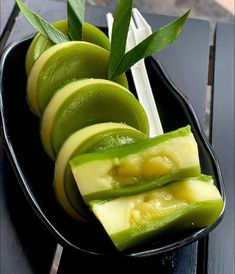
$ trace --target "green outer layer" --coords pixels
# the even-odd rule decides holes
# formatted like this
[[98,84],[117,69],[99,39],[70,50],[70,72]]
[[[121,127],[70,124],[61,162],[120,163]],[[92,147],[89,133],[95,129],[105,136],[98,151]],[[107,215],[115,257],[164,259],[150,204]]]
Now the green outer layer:
[[120,251],[135,246],[140,243],[150,239],[158,237],[166,233],[172,235],[178,232],[187,230],[191,229],[200,228],[206,227],[214,223],[219,216],[223,207],[223,203],[222,198],[221,200],[207,201],[200,202],[189,205],[177,210],[173,213],[166,217],[159,220],[146,225],[140,225],[134,228],[129,229],[112,235],[109,235],[116,247]]
[[[107,79],[108,75],[107,70],[108,70],[109,54],[110,52],[94,44],[82,41],[72,41],[55,45],[43,53],[38,59],[33,66],[27,82],[27,91],[28,101],[32,110],[37,116],[41,117],[46,107],[53,96],[58,90],[67,84],[75,80],[90,78]],[[125,73],[113,80],[127,88],[129,87]],[[36,93],[36,107],[31,98],[33,93]]]
[[[28,76],[31,70],[31,69],[35,62],[42,53],[47,49],[54,45],[54,43],[52,42],[44,36],[42,34],[38,33],[34,38],[30,45],[30,46],[27,52],[26,59],[26,72]],[[97,45],[107,50],[110,50],[110,42],[107,36],[99,29],[93,25],[86,22],[84,22],[83,27],[83,40]],[[63,33],[67,35],[67,20],[63,20],[53,23],[52,25]]]
[[159,178],[152,181],[150,181],[142,182],[133,186],[133,185],[120,188],[116,188],[104,191],[102,191],[87,195],[83,195],[83,200],[87,203],[95,199],[108,199],[117,198],[121,196],[127,196],[132,195],[139,194],[143,192],[152,190],[159,187],[163,186],[173,181],[189,177],[198,176],[200,175],[200,168],[201,167],[198,166],[194,167],[185,169],[181,169],[175,172],[173,172],[167,175],[159,177]]
[[[98,151],[102,151],[113,148],[119,147],[123,145],[127,145],[148,138],[148,135],[147,135],[140,131],[123,128],[120,128],[117,133],[115,129],[113,130],[108,130],[90,138],[84,142],[82,148],[79,149],[79,153],[79,154],[86,153],[94,152]],[[74,156],[79,155],[76,151],[74,155]]]
[[[167,216],[152,222],[140,225],[126,229],[120,232],[109,235],[114,244],[119,251],[122,251],[128,248],[130,248],[142,243],[146,243],[152,239],[160,239],[161,236],[166,238],[169,234],[171,237],[179,233],[187,230],[189,231],[193,229],[207,227],[213,224],[217,220],[223,209],[224,205],[222,198],[221,199],[207,200],[190,203],[192,204],[185,205],[177,209],[173,212]],[[213,180],[211,176],[207,175],[201,174],[197,179],[207,184],[213,185]],[[108,201],[107,199],[105,200],[94,200],[89,203],[91,210],[97,205],[102,204]]]
[[94,153],[84,154],[71,160],[70,163],[74,168],[78,165],[83,164],[89,161],[94,159],[94,155],[97,160],[110,159],[112,159],[114,155],[119,158],[125,157],[125,156],[129,154],[141,152],[141,151],[146,149],[146,147],[150,148],[156,145],[166,141],[170,139],[179,137],[188,136],[191,132],[191,128],[188,124],[188,126],[180,128],[176,130],[166,133],[162,135],[139,142],[125,146],[125,148],[114,148],[107,151],[95,152],[95,155]]
[[107,81],[106,83],[92,84],[77,90],[65,101],[56,114],[54,121],[51,138],[51,142],[56,156],[65,140],[74,132],[85,127],[96,123],[111,122],[124,123],[148,135],[149,131],[147,116],[143,108],[137,99],[129,92],[121,86],[115,86]]

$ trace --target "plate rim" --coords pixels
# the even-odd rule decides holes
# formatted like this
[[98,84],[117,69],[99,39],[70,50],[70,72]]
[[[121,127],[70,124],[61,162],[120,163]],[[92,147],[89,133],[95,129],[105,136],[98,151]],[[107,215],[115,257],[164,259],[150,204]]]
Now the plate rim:
[[[220,223],[223,218],[226,206],[226,195],[225,186],[218,158],[212,148],[202,128],[199,120],[189,99],[179,91],[172,81],[161,63],[154,57],[149,57],[145,59],[148,61],[154,62],[161,72],[161,76],[171,89],[173,89],[176,94],[188,109],[191,117],[194,122],[194,129],[196,129],[197,133],[201,138],[202,142],[213,161],[219,180],[219,190],[223,199],[224,203],[223,209],[215,222],[208,227],[199,229],[191,235],[175,242],[166,245],[162,247],[152,248],[146,251],[126,252],[116,253],[120,256],[135,257],[144,257],[161,254],[165,252],[171,251],[187,245],[200,239],[206,235],[216,227]],[[75,250],[86,254],[102,256],[112,256],[117,254],[110,254],[87,250],[76,245],[67,239],[59,232],[45,215],[30,188],[19,164],[10,140],[5,119],[3,100],[2,96],[3,92],[2,81],[3,77],[4,65],[7,57],[15,47],[22,43],[25,43],[34,37],[34,33],[33,35],[28,35],[17,40],[8,45],[4,50],[1,57],[0,70],[0,110],[1,114],[3,138],[4,140],[3,144],[18,181],[28,202],[36,214],[40,219],[54,235],[59,243],[63,246],[65,245]]]

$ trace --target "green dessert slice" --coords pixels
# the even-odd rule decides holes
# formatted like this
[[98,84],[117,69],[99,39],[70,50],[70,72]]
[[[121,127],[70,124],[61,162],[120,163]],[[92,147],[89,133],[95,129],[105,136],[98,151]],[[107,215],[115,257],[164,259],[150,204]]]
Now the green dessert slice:
[[123,147],[107,150],[104,152],[97,152],[80,155],[72,159],[70,162],[73,174],[81,194],[86,203],[92,200],[99,199],[108,199],[121,196],[136,194],[159,187],[171,181],[191,176],[198,176],[200,173],[200,165],[197,144],[192,133],[189,126],[150,139],[141,141]]
[[[26,64],[25,62],[27,76],[30,72],[35,62],[42,53],[46,50],[54,45],[54,43],[52,42],[42,34],[38,33],[34,38],[31,43],[26,55]],[[99,29],[93,25],[86,22],[84,22],[83,25],[83,39],[81,40],[95,44],[107,50],[111,49],[110,48],[110,42],[107,36]],[[63,20],[53,23],[52,25],[63,33],[66,34],[68,33],[67,24],[67,20]]]
[[101,223],[117,249],[121,251],[151,239],[159,239],[167,235],[173,235],[179,232],[197,228],[203,228],[209,226],[215,222],[223,210],[223,201],[219,192],[215,186],[210,176],[202,176],[197,178],[190,178],[171,183],[166,186],[147,192],[137,195],[118,198],[110,201],[94,201],[90,203],[91,208],[95,215]]
[[41,137],[43,146],[48,155],[54,160],[63,144],[70,135],[76,131],[87,126],[98,123],[109,122],[124,123],[135,128],[140,131],[148,135],[149,129],[148,120],[145,112],[142,106],[139,102],[129,90],[114,82],[101,79],[86,79],[73,82],[65,86],[54,95],[44,112],[41,122]]
[[124,124],[108,122],[109,123],[102,123],[89,126],[77,131],[69,137],[61,148],[55,163],[54,178],[54,188],[57,199],[62,208],[73,218],[79,221],[87,220],[87,207],[85,207],[70,168],[69,161],[74,157],[82,153],[100,150],[104,150],[111,147],[115,147],[135,142],[142,139],[147,138],[147,136],[141,132],[131,127]]
[[[50,100],[57,91],[65,85],[72,81],[87,78],[94,78],[107,79],[108,74],[107,73],[109,58],[109,51],[106,50],[94,44],[80,41],[72,41],[70,42],[66,42],[55,45],[44,52],[37,60],[31,70],[27,83],[27,97],[30,108],[37,116],[41,117],[42,114]],[[127,88],[128,84],[125,74],[123,74],[115,79],[115,81]]]

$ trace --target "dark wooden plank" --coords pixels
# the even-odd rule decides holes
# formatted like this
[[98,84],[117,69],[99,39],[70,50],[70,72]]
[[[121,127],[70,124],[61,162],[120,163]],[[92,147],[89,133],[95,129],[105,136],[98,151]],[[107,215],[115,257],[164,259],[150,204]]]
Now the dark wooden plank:
[[[209,21],[203,20],[196,20],[190,19],[186,24],[184,30],[175,44],[155,55],[163,65],[173,82],[180,91],[189,98],[192,103],[203,128],[205,128],[205,121],[206,99],[208,72],[210,33],[210,25]],[[168,23],[174,19],[170,17],[158,16],[157,18],[152,15],[146,18],[151,23],[153,30],[158,28]]]
[[15,4],[15,0],[6,0],[8,1],[1,0],[0,3],[0,10],[1,14],[0,19],[0,37],[1,37],[6,26],[13,10]]
[[227,201],[225,215],[220,225],[211,233],[210,232],[208,247],[209,251],[208,258],[208,273],[213,274],[218,274],[223,273],[227,274],[234,273],[234,218],[235,214],[234,201],[234,24],[224,23],[218,23],[216,31],[215,48],[215,74],[213,104],[212,138],[212,144],[220,162],[226,188],[226,193]]

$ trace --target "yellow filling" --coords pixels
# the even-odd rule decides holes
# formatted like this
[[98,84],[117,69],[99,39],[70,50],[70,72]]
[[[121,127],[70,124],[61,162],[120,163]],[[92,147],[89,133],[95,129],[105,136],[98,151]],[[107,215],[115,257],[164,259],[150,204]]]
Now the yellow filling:
[[113,168],[111,173],[115,180],[116,181],[120,181],[121,184],[131,184],[142,180],[147,181],[170,173],[176,169],[178,165],[177,164],[177,159],[174,155],[173,151],[167,151],[170,150],[166,148],[159,150],[153,149],[149,150],[143,153],[131,155],[120,161],[116,161]]
[[149,194],[143,196],[138,202],[132,205],[134,206],[130,209],[129,214],[129,219],[130,225],[142,224],[159,219],[168,215],[175,211],[177,209],[187,205],[187,202],[183,200],[176,199],[172,193],[171,191],[167,191],[167,188],[165,191],[157,192],[152,192]]

